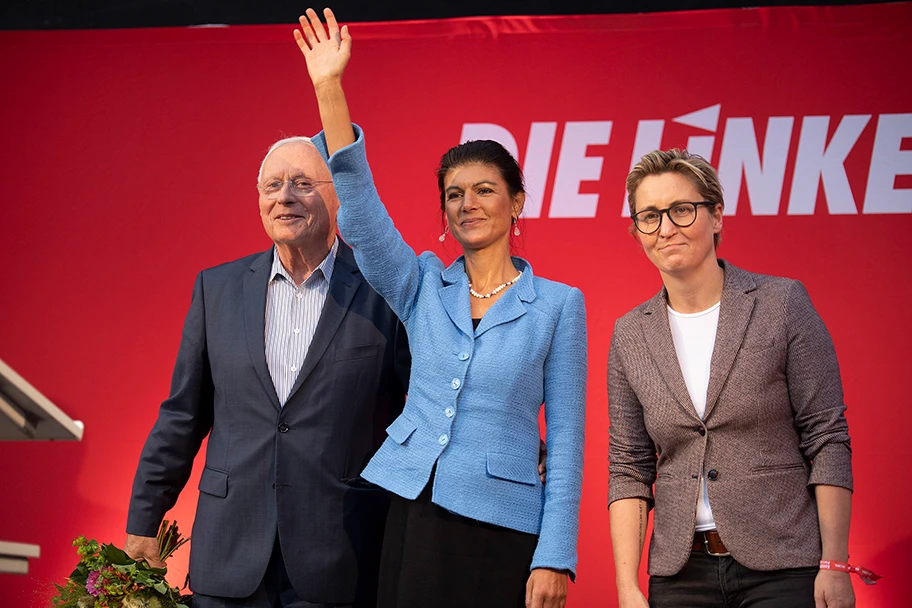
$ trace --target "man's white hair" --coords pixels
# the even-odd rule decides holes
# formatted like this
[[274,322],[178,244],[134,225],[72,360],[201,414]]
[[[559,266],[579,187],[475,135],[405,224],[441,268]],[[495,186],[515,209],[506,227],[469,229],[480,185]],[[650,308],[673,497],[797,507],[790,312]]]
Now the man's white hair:
[[277,141],[271,145],[261,163],[258,174],[257,183],[259,184],[262,179],[263,168],[268,157],[278,148],[287,144],[298,143],[309,145],[315,148],[316,147],[311,138],[303,136],[292,136]]

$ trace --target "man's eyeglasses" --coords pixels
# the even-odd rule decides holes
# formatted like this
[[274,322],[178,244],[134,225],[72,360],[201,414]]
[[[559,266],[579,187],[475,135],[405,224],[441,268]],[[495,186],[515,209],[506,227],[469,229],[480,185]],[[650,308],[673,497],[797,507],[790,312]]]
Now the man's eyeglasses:
[[647,209],[637,213],[632,216],[636,229],[643,234],[652,234],[659,230],[664,214],[668,216],[669,220],[676,226],[684,228],[691,225],[696,221],[697,209],[700,206],[714,207],[716,203],[705,201],[699,202],[682,202],[676,203],[664,210],[652,209]]
[[257,185],[257,188],[262,191],[266,198],[270,200],[276,199],[284,188],[287,183],[290,186],[292,194],[296,196],[305,196],[313,192],[318,184],[332,183],[332,180],[314,180],[302,177],[286,181],[276,180],[271,180],[262,185]]

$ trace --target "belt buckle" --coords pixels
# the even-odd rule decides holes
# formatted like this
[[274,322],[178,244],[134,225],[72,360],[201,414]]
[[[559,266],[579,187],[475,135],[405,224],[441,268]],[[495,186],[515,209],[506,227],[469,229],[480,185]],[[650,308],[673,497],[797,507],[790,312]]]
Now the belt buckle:
[[724,552],[714,552],[710,550],[707,533],[703,532],[703,542],[705,551],[708,555],[716,557],[722,557],[729,556],[732,554],[728,551]]

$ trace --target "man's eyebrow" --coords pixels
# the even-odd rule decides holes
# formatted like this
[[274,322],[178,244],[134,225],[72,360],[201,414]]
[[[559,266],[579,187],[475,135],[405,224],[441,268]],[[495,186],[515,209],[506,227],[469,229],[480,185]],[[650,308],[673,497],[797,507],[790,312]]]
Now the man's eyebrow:
[[[312,181],[318,181],[317,178],[311,176],[304,173],[299,173],[290,175],[288,179],[291,180],[304,179]],[[273,174],[264,176],[264,180],[280,180],[283,178],[277,174]]]

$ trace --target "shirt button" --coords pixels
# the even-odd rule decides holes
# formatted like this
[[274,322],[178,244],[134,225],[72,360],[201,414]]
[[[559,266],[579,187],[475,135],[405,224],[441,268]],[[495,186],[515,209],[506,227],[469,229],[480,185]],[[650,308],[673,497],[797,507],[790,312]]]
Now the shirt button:
[[711,469],[707,474],[707,478],[713,481],[715,481],[718,477],[718,471],[714,469]]
[[294,328],[293,332],[295,333],[293,334],[300,334],[300,328]]
[[447,407],[444,411],[446,417],[450,418],[454,416],[455,412],[453,408]]
[[278,429],[280,433],[287,433],[289,429],[289,426],[285,423],[283,422],[278,425]]
[[296,298],[300,300],[303,296],[303,293],[299,292],[297,293],[296,294]]
[[444,434],[439,437],[438,442],[441,446],[445,446],[448,442],[448,435]]
[[293,366],[290,368],[292,372],[296,372],[297,371],[297,367],[295,366]]
[[465,361],[469,359],[469,354],[464,352],[460,353],[459,352],[458,359],[461,361]]
[[458,378],[454,378],[451,383],[451,385],[454,390],[459,388],[461,384],[460,380]]

